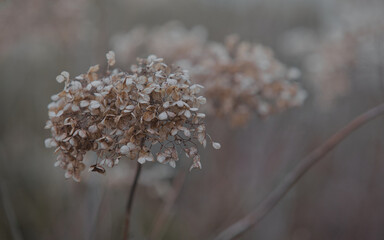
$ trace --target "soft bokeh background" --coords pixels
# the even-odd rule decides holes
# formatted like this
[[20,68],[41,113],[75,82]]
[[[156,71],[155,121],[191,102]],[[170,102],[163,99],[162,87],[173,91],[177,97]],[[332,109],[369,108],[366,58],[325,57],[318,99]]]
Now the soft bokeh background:
[[[51,149],[44,149],[44,139],[50,135],[44,128],[50,96],[59,91],[61,86],[54,79],[64,69],[75,75],[85,72],[91,64],[105,63],[105,53],[113,47],[111,40],[117,34],[124,33],[139,25],[150,27],[163,24],[171,20],[179,20],[188,28],[197,25],[206,26],[211,40],[222,41],[227,34],[237,33],[242,39],[261,43],[274,49],[278,59],[290,66],[296,66],[302,70],[301,82],[310,95],[303,107],[292,109],[264,120],[254,117],[248,126],[234,129],[221,120],[208,120],[211,135],[223,145],[220,151],[207,150],[202,158],[203,170],[190,173],[172,209],[170,221],[161,232],[163,239],[211,239],[225,227],[254,208],[257,204],[303,156],[358,114],[384,101],[384,2],[371,0],[254,0],[216,0],[212,1],[172,0],[114,0],[110,1],[94,0],[0,0],[0,222],[0,239],[120,239],[128,189],[133,177],[134,164],[125,162],[107,172],[106,176],[84,173],[82,183],[65,180],[63,170],[53,167],[55,157]],[[384,120],[380,118],[358,130],[305,175],[296,186],[260,224],[241,239],[303,240],[316,239],[384,239]],[[155,220],[167,201],[173,179],[189,169],[187,164],[180,164],[175,171],[166,166],[158,167],[146,164],[134,205],[133,226],[133,239],[149,239]]]

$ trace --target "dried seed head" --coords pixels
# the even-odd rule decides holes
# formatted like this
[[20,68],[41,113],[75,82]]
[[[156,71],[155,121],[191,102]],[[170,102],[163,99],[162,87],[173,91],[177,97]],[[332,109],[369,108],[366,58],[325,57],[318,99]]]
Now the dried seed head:
[[[205,147],[207,136],[202,118],[202,113],[197,112],[206,99],[199,95],[197,90],[200,86],[192,85],[187,72],[180,68],[172,68],[165,64],[161,58],[152,55],[145,59],[138,59],[138,64],[131,66],[132,72],[128,73],[117,70],[107,71],[106,75],[99,74],[99,65],[91,66],[87,73],[66,82],[64,90],[52,97],[53,102],[48,105],[49,117],[46,127],[51,130],[52,138],[45,140],[45,146],[54,147],[59,154],[56,165],[66,170],[65,177],[80,181],[80,172],[84,170],[83,158],[86,152],[95,151],[101,161],[91,166],[90,171],[105,173],[103,166],[113,167],[123,157],[135,159],[142,164],[148,161],[156,161],[175,167],[179,158],[178,149],[187,153],[193,160],[192,168],[202,168],[195,142],[199,142]],[[114,53],[108,52],[107,57],[109,66],[114,65]],[[155,145],[159,145],[161,149],[154,154],[153,150]],[[216,150],[220,147],[217,142],[212,144]],[[66,78],[70,75],[61,73],[61,77]]]

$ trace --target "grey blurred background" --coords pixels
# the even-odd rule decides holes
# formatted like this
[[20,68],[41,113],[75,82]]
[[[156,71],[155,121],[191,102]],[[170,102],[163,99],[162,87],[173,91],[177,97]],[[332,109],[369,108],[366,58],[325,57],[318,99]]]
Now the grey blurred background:
[[[302,70],[301,82],[310,94],[303,107],[292,109],[263,120],[256,117],[245,127],[233,129],[223,121],[213,118],[207,122],[211,135],[223,145],[220,151],[208,151],[202,156],[203,170],[190,173],[173,207],[170,220],[162,232],[163,239],[211,239],[224,228],[254,208],[257,204],[303,156],[360,113],[384,101],[384,2],[371,0],[236,0],[195,1],[157,0],[106,1],[98,0],[0,0],[0,239],[121,239],[127,193],[133,177],[133,164],[125,162],[107,172],[105,176],[85,172],[81,184],[64,179],[64,171],[53,167],[55,159],[52,149],[44,149],[44,139],[49,137],[49,131],[44,130],[50,96],[61,90],[54,78],[64,69],[74,76],[87,71],[89,66],[105,62],[105,53],[113,48],[111,40],[115,35],[124,33],[139,25],[151,27],[161,25],[171,20],[179,20],[188,28],[198,25],[206,26],[210,40],[222,41],[226,35],[236,33],[244,40],[260,43],[274,49],[276,57],[289,66],[295,66]],[[260,224],[240,239],[302,240],[316,239],[384,239],[384,119],[380,118],[358,130],[305,175],[295,187]],[[179,165],[176,170],[146,164],[135,201],[133,217],[133,239],[149,239],[155,219],[167,200],[174,177],[188,169],[187,163]],[[129,68],[118,63],[119,68]]]

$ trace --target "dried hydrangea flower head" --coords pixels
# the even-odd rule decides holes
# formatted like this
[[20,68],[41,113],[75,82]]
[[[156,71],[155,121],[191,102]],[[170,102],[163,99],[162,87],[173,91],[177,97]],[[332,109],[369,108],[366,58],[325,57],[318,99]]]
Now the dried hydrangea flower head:
[[[21,46],[27,47],[22,50],[24,55],[30,54],[36,52],[36,47],[28,47],[28,42],[34,39],[45,49],[49,49],[47,45],[43,45],[49,42],[49,46],[57,44],[62,44],[70,48],[76,46],[76,38],[73,38],[74,35],[81,35],[84,31],[84,22],[86,22],[86,17],[84,13],[89,8],[89,3],[85,0],[59,0],[52,2],[48,5],[46,1],[42,0],[31,0],[20,5],[18,2],[8,2],[3,9],[3,1],[1,1],[0,20],[1,37],[0,40],[0,55],[4,56],[18,50]],[[15,19],[15,15],[19,15],[19,13],[23,13],[22,17]],[[51,13],[42,15],[42,11],[48,11]],[[10,22],[12,22],[12,27],[8,27]],[[39,58],[42,52],[37,52]],[[19,42],[20,39],[24,39],[23,42]],[[28,36],[25,36],[26,32],[28,32]],[[43,20],[44,24],[39,23]]]
[[172,21],[161,26],[155,28],[149,32],[148,42],[146,45],[149,51],[163,57],[168,61],[173,62],[178,61],[184,59],[192,59],[201,56],[202,52],[207,41],[207,31],[204,27],[200,26],[196,26],[190,29],[185,28],[181,23],[176,21]]
[[[148,56],[147,51],[144,51],[145,46],[148,38],[148,31],[145,27],[139,26],[124,34],[118,34],[112,37],[111,43],[114,47],[114,51],[119,53],[117,57],[117,61],[124,64],[124,65],[128,66],[135,63],[138,56]],[[150,52],[159,56],[161,56],[154,52]],[[164,59],[167,61],[168,63],[168,59]]]
[[221,116],[229,117],[233,125],[241,125],[247,122],[252,112],[257,112],[261,117],[265,117],[288,108],[301,105],[306,97],[306,93],[296,81],[300,75],[300,71],[295,68],[287,68],[274,57],[272,50],[263,46],[246,42],[240,42],[237,36],[233,35],[226,38],[226,44],[212,43],[206,46],[203,56],[190,66],[193,79],[205,86],[204,93],[209,99],[207,106],[209,111]]
[[355,60],[357,47],[356,46],[356,38],[349,34],[343,33],[339,35],[334,35],[327,39],[323,39],[316,47],[314,51],[307,58],[306,63],[306,67],[314,87],[316,101],[323,110],[329,109],[333,106],[336,99],[347,94],[350,90],[350,78],[349,74],[353,68]]
[[[206,132],[206,127],[203,121],[205,114],[199,112],[200,106],[205,103],[206,99],[198,94],[202,85],[192,84],[186,71],[179,68],[173,68],[166,65],[161,58],[152,55],[145,59],[138,59],[138,64],[131,67],[131,73],[123,72],[119,70],[107,71],[106,75],[100,75],[98,65],[90,67],[87,73],[70,80],[68,72],[62,72],[57,78],[57,82],[65,82],[64,90],[52,97],[53,102],[48,105],[50,119],[45,126],[51,130],[52,138],[46,139],[45,143],[47,147],[54,147],[59,154],[56,164],[66,170],[65,177],[80,181],[80,171],[85,169],[83,159],[86,152],[95,151],[101,161],[92,166],[89,170],[105,173],[104,165],[111,167],[117,164],[122,157],[126,156],[131,159],[135,159],[142,164],[148,161],[157,161],[175,167],[176,162],[179,158],[178,150],[184,152],[193,162],[191,168],[201,168],[200,158],[196,143],[197,141],[205,147],[207,143],[207,137],[215,149],[220,148],[220,144],[213,142]],[[109,67],[115,63],[113,52],[109,52],[107,56]]]
[[[306,97],[306,93],[296,81],[300,74],[299,70],[286,67],[275,58],[271,50],[263,46],[246,42],[240,42],[237,36],[229,36],[224,44],[206,40],[207,33],[199,28],[187,29],[180,25],[172,22],[153,29],[141,35],[145,39],[141,40],[141,50],[150,49],[153,53],[158,54],[186,69],[190,70],[191,77],[194,82],[204,85],[203,94],[209,96],[207,106],[202,110],[213,115],[228,118],[233,125],[242,125],[246,123],[253,112],[257,112],[260,116],[265,117],[288,108],[301,105]],[[128,41],[115,42],[115,49],[121,49],[123,45],[132,52],[140,52],[140,50],[132,51],[135,47]],[[138,30],[134,29],[124,37],[128,40],[138,38]]]
[[[351,94],[355,90],[362,92],[366,91],[368,92],[372,91],[370,87],[375,85],[377,81],[381,81],[382,76],[371,73],[382,71],[382,57],[384,53],[384,49],[382,45],[384,37],[384,15],[382,14],[384,6],[384,1],[371,2],[372,4],[364,4],[357,1],[350,4],[348,8],[335,9],[338,14],[334,14],[332,24],[324,26],[323,34],[318,39],[316,46],[308,56],[305,61],[309,79],[313,83],[315,99],[321,109],[327,111],[332,109],[336,106],[335,101]],[[365,78],[363,82],[361,78]]]

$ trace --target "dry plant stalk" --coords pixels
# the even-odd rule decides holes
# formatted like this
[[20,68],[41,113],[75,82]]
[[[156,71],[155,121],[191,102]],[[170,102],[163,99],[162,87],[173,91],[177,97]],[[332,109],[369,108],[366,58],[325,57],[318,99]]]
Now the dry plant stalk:
[[[53,102],[48,105],[50,120],[46,123],[46,128],[51,130],[52,137],[45,140],[46,146],[55,148],[55,152],[59,153],[56,165],[66,170],[65,177],[80,181],[80,173],[86,168],[83,159],[86,152],[91,151],[96,152],[100,161],[91,166],[90,171],[105,173],[104,165],[111,167],[117,164],[122,157],[136,160],[142,164],[156,159],[159,163],[168,164],[174,168],[179,157],[178,148],[194,161],[190,168],[201,168],[200,157],[195,141],[201,143],[205,148],[208,139],[215,149],[220,149],[220,144],[212,141],[206,130],[204,122],[205,114],[199,112],[200,105],[205,104],[206,99],[198,94],[203,87],[198,84],[192,84],[186,71],[178,67],[170,67],[164,63],[162,59],[151,54],[147,59],[138,59],[138,65],[131,65],[131,73],[121,71],[117,69],[111,71],[107,70],[104,76],[99,73],[99,65],[91,66],[87,73],[79,75],[74,79],[69,79],[69,72],[62,72],[55,80],[65,83],[64,90],[52,97]],[[107,54],[108,68],[115,64],[115,55],[112,51]]]
[[299,162],[293,170],[287,174],[283,181],[272,191],[269,194],[255,209],[243,218],[233,224],[220,233],[214,240],[229,240],[238,237],[258,224],[278,203],[303,175],[316,163],[355,130],[384,113],[384,104],[381,104],[360,115],[331,137],[323,144],[317,148]]
[[138,182],[138,180],[140,176],[142,166],[139,162],[137,165],[137,169],[135,174],[133,183],[131,189],[129,193],[126,209],[125,220],[124,231],[124,235],[123,239],[129,239],[130,225],[130,218],[132,210],[133,203],[135,192]]

